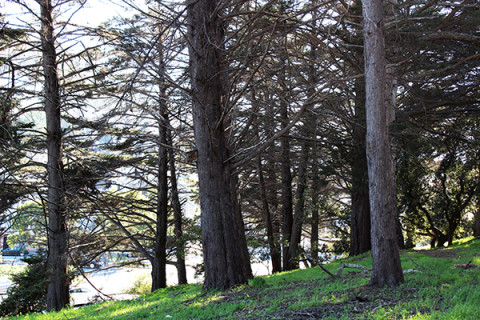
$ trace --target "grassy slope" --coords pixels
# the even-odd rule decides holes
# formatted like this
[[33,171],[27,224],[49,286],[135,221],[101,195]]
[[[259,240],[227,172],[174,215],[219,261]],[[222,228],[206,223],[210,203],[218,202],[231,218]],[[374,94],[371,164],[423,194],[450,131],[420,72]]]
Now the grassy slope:
[[[480,240],[469,240],[447,249],[423,251],[402,251],[402,265],[404,270],[414,269],[418,272],[409,272],[405,274],[405,283],[397,288],[374,289],[366,286],[369,280],[369,274],[365,274],[356,269],[344,269],[340,278],[332,279],[318,267],[312,269],[292,271],[252,280],[249,286],[243,286],[224,292],[203,292],[200,285],[188,285],[164,289],[132,301],[108,302],[74,310],[70,309],[56,313],[32,315],[20,318],[41,320],[66,319],[235,319],[480,319],[480,268],[457,269],[453,264],[465,264],[469,262],[480,265]],[[371,258],[366,254],[361,256],[335,261],[325,267],[334,274],[342,263],[357,263],[371,268]]]

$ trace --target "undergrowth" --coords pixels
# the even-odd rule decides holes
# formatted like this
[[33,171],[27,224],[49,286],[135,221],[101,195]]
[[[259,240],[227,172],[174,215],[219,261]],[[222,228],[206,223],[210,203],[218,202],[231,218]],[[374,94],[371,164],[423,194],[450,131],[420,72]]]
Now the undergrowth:
[[[18,318],[31,320],[82,319],[183,319],[423,319],[478,319],[480,312],[480,268],[473,265],[480,266],[480,240],[467,239],[449,248],[417,251],[402,251],[401,256],[403,269],[409,271],[405,273],[405,282],[397,288],[373,288],[368,286],[370,275],[358,269],[344,269],[340,277],[334,279],[318,267],[281,273],[251,280],[249,285],[240,286],[226,291],[202,291],[201,285],[188,285],[165,288],[131,301],[108,302],[77,309],[68,309],[55,313],[29,315]],[[342,263],[356,263],[371,269],[371,259],[368,253],[364,255],[335,261],[324,267],[334,274]]]

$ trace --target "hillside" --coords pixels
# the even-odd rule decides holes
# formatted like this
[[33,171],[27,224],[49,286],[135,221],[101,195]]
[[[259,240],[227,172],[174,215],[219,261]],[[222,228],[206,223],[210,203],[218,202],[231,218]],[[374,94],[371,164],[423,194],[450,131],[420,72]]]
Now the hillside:
[[[469,238],[459,242],[450,248],[433,250],[405,251],[401,253],[402,263],[405,274],[405,283],[398,288],[388,288],[378,289],[368,287],[369,273],[359,268],[344,268],[340,276],[333,278],[319,267],[282,273],[271,276],[253,279],[248,286],[241,286],[225,292],[213,291],[203,292],[200,285],[191,285],[172,287],[130,301],[108,302],[78,309],[70,309],[57,313],[29,315],[17,319],[36,319],[40,320],[67,319],[232,319],[478,319],[480,314],[480,241]],[[368,253],[361,256],[335,261],[324,267],[332,273],[336,273],[341,265],[350,264],[358,264],[370,268],[372,263]]]

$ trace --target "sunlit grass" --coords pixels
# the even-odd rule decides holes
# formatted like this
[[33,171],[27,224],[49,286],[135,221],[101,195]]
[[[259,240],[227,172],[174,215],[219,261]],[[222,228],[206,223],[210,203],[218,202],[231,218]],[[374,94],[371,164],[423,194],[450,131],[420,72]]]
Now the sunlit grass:
[[[286,319],[293,318],[352,319],[477,319],[480,312],[480,268],[457,268],[455,264],[480,264],[480,240],[469,239],[458,242],[449,248],[427,252],[403,251],[401,255],[403,270],[411,269],[405,276],[405,283],[397,288],[374,289],[367,286],[370,275],[359,270],[345,269],[339,278],[334,279],[318,267],[308,269],[285,272],[252,280],[249,284],[226,291],[203,291],[201,285],[189,285],[165,288],[130,301],[108,302],[78,309],[67,309],[57,313],[40,314],[24,316],[18,319],[54,320],[61,319],[130,319]],[[371,259],[368,253],[360,256],[335,261],[325,266],[331,273],[336,273],[341,263],[356,263],[371,269]]]

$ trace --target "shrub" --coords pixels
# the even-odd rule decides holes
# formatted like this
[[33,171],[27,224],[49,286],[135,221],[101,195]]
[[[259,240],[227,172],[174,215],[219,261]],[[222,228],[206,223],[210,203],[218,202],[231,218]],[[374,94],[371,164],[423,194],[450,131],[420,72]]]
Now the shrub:
[[37,312],[44,310],[46,306],[47,285],[48,285],[46,273],[46,258],[45,254],[41,253],[40,254],[23,258],[22,260],[26,262],[28,265],[25,270],[13,275],[11,279],[13,284],[7,291],[7,297],[0,303],[0,316],[11,316],[21,314]]
[[144,274],[137,276],[132,286],[124,291],[124,293],[128,294],[137,295],[145,295],[150,293],[151,291],[151,281],[147,274]]

